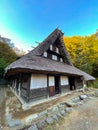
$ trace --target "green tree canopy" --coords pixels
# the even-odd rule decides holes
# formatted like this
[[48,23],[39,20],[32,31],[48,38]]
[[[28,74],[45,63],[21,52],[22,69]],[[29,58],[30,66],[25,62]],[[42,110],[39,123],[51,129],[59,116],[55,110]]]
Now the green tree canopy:
[[1,42],[0,43],[0,77],[3,77],[5,67],[11,63],[16,60],[17,56],[15,52],[10,48],[8,44]]

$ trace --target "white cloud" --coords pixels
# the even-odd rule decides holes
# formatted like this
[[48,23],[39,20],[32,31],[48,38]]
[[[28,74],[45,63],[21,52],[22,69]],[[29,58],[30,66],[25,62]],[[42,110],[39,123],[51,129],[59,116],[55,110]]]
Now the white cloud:
[[[6,32],[4,28],[2,29],[0,26],[0,34],[3,38],[4,37],[11,39],[11,40],[14,44],[16,48],[17,47],[20,49],[25,50],[23,51],[29,52],[27,51],[32,49],[32,48],[30,44],[28,44],[17,36],[13,33],[13,35],[10,31],[6,30]],[[10,33],[9,34],[9,32],[10,32]]]

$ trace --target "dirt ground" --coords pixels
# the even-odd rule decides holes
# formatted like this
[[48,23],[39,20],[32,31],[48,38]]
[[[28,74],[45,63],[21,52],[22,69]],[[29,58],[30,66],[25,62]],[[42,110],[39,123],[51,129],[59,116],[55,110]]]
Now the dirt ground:
[[32,107],[31,108],[31,109],[26,110],[22,110],[17,113],[18,112],[14,112],[13,114],[13,118],[21,118],[21,119],[25,118],[25,117],[30,115],[33,114],[41,112],[45,110],[47,110],[47,108],[50,108],[60,103],[61,102],[66,101],[71,98],[76,97],[81,93],[74,93],[70,95],[67,95],[60,97],[57,98],[52,100],[53,101],[49,101],[45,103],[41,103]]
[[2,89],[0,86],[0,125],[6,126],[5,125],[5,105],[6,101],[5,90],[6,89],[5,86],[2,86]]
[[77,93],[76,92],[72,92],[72,94],[66,95],[61,97],[59,96],[51,101],[47,101],[43,103],[41,103],[32,107],[31,108],[27,110],[23,110],[21,107],[21,105],[19,101],[17,99],[13,94],[10,89],[6,89],[7,97],[10,97],[7,99],[8,105],[7,105],[9,108],[9,110],[12,115],[13,119],[23,119],[28,116],[32,114],[39,113],[52,107],[55,105],[59,104],[59,103],[64,101],[68,101],[68,99],[70,99],[74,97],[76,97],[81,94],[81,92]]
[[[46,128],[45,130],[98,130],[98,97],[90,97],[90,99],[82,104],[82,105],[74,107],[72,113],[71,113],[64,117],[66,118],[60,120],[53,125]],[[59,97],[51,101],[45,102],[47,103],[42,103],[31,108],[32,109],[27,110],[23,110],[20,103],[15,96],[10,90],[9,88],[4,88],[0,90],[0,99],[3,99],[0,102],[0,124],[3,124],[1,125],[6,126],[4,117],[6,109],[5,106],[5,101],[6,103],[6,107],[10,108],[9,109],[10,114],[11,113],[13,118],[16,119],[22,119],[29,115],[34,113],[38,113],[52,107],[57,104],[64,101],[67,101],[82,94],[82,92],[72,92],[72,94],[71,95],[67,95],[65,96]],[[92,92],[96,90],[92,90]]]
[[52,126],[52,127],[48,129],[47,128],[44,130],[98,130],[98,97],[93,97],[87,101],[82,105],[74,108],[73,112],[66,117],[61,121],[55,124],[55,126]]

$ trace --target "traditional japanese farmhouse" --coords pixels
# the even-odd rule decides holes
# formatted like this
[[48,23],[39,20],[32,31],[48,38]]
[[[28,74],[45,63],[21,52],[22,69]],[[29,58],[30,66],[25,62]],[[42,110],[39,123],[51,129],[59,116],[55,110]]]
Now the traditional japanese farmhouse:
[[57,94],[60,94],[68,92],[74,90],[82,88],[83,86],[84,81],[92,80],[96,79],[95,78],[84,72],[80,70],[73,66],[72,61],[71,63],[70,57],[66,49],[65,45],[63,41],[63,34],[59,29],[55,29],[47,38],[34,49],[27,54],[22,57],[11,64],[6,68],[6,76],[9,80],[10,81],[10,85],[12,88],[17,94],[20,97],[26,102],[29,102],[48,98]]

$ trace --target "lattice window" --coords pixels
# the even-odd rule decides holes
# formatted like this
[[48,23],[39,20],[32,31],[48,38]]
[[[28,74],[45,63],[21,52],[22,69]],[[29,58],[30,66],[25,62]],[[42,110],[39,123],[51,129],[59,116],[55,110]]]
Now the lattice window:
[[56,55],[52,55],[52,59],[57,61],[57,56]]
[[59,53],[59,48],[56,47],[56,53]]
[[28,87],[28,83],[30,76],[27,74],[23,74],[22,77],[22,86],[23,88],[27,88]]
[[44,54],[44,57],[47,57],[47,52],[44,52],[43,56]]
[[53,50],[53,46],[51,44],[50,46],[50,50],[52,51]]

